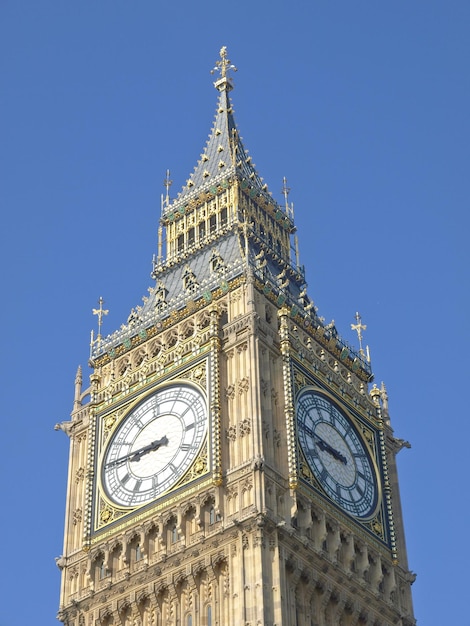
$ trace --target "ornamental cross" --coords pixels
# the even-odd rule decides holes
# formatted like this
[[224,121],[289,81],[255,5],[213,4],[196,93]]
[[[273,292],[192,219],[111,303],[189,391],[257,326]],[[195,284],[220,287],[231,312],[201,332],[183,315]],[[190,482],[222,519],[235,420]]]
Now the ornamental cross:
[[104,310],[103,308],[104,300],[101,296],[98,301],[99,307],[99,309],[92,309],[92,311],[93,315],[97,315],[98,317],[98,332],[97,339],[98,343],[100,342],[101,338],[101,334],[102,320],[103,316],[108,314],[110,310]]
[[220,71],[221,78],[227,78],[227,70],[237,71],[237,68],[232,64],[230,60],[227,56],[227,49],[224,45],[220,50],[220,60],[216,61],[215,66],[211,71],[211,74],[213,74],[217,71]]
[[356,311],[355,317],[357,324],[351,324],[351,329],[356,331],[358,336],[360,351],[359,351],[361,355],[365,355],[362,347],[362,331],[366,331],[367,327],[366,325],[362,324],[361,315],[357,312]]

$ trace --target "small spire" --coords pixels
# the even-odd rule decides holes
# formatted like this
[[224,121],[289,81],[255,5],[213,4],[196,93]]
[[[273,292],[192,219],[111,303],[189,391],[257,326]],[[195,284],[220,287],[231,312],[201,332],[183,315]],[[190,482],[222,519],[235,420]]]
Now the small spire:
[[96,343],[99,347],[102,337],[101,332],[102,322],[103,316],[108,314],[109,310],[103,309],[104,299],[100,296],[98,301],[99,309],[92,309],[93,315],[98,315],[98,333],[95,341],[94,336],[92,331],[91,337],[91,348]]
[[75,384],[74,405],[74,409],[80,408],[81,404],[81,400],[82,378],[82,369],[79,364],[76,374],[75,379]]
[[296,233],[294,236],[294,245],[295,251],[296,263],[297,269],[300,269],[300,263],[299,246],[298,237]]
[[291,190],[291,188],[287,186],[287,179],[284,175],[283,180],[283,186],[281,191],[285,199],[285,203],[286,213],[289,214],[289,210],[288,197]]
[[388,412],[388,395],[384,382],[382,381],[380,389],[381,397],[383,405],[384,410]]
[[220,72],[220,77],[216,82],[215,80],[214,86],[220,91],[224,90],[229,90],[233,89],[233,84],[231,78],[227,75],[228,70],[237,71],[237,68],[232,64],[230,60],[227,56],[227,49],[224,45],[220,50],[220,60],[217,60],[214,67],[211,71],[211,75],[218,71]]
[[357,324],[351,324],[351,329],[356,331],[358,336],[360,350],[359,351],[360,355],[363,356],[365,355],[362,345],[362,331],[366,331],[367,327],[366,325],[362,324],[361,315],[357,312],[356,311],[355,317]]
[[239,137],[238,132],[236,128],[232,128],[230,140],[231,155],[232,161],[232,165],[236,166],[237,159],[238,141]]
[[168,168],[166,171],[166,175],[163,183],[166,189],[165,205],[169,207],[170,200],[169,191],[173,181],[170,178],[170,171]]
[[82,368],[80,364],[77,369],[76,375],[75,378],[75,384],[81,386],[82,382]]

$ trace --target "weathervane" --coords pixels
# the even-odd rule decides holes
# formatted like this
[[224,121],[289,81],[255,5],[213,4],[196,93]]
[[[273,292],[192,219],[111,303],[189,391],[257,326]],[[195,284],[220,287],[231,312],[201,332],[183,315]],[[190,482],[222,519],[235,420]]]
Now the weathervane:
[[102,337],[101,332],[103,316],[108,314],[109,310],[103,309],[104,299],[100,296],[98,301],[99,309],[92,309],[93,315],[98,315],[98,333],[96,339],[94,339],[94,330],[91,331],[91,340],[90,347],[92,348],[95,343],[99,346],[101,342]]
[[[359,351],[360,355],[363,356],[365,355],[362,345],[362,338],[363,340],[362,331],[367,330],[367,325],[362,324],[362,320],[360,314],[356,311],[355,317],[357,324],[351,324],[351,329],[356,331],[358,336],[360,350]],[[367,360],[370,361],[368,347],[366,347],[367,356]]]
[[[221,76],[219,80],[226,82],[230,78],[226,75],[228,70],[237,71],[237,68],[232,64],[230,60],[227,56],[227,49],[224,45],[220,50],[220,60],[216,61],[215,66],[211,71],[211,75],[218,71],[219,71]],[[217,85],[219,81],[215,84]]]

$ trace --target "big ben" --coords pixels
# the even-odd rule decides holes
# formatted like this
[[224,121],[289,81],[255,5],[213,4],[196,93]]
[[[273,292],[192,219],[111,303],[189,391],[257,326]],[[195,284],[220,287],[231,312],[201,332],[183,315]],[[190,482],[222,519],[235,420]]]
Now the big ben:
[[231,101],[233,67],[223,47],[215,67],[218,98],[213,127],[196,167],[177,197],[171,198],[169,175],[154,252],[149,293],[117,332],[102,337],[103,300],[96,311],[100,330],[92,339],[89,384],[84,384],[81,368],[76,375],[72,419],[57,426],[70,437],[70,449],[64,548],[58,563],[63,573],[58,619],[66,626],[399,626],[415,625],[410,591],[414,578],[408,567],[395,457],[402,444],[392,433],[386,388],[374,385],[370,361],[362,348],[355,350],[342,339],[334,325],[324,323],[307,291],[306,275],[296,253],[294,214],[288,203],[277,202],[258,173],[238,132]]

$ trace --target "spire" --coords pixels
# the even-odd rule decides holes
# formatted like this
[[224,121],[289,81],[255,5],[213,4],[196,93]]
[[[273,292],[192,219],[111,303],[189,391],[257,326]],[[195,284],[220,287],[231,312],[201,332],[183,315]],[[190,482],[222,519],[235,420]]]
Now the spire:
[[206,145],[194,170],[176,199],[164,207],[164,214],[170,213],[191,198],[215,186],[236,176],[240,180],[245,179],[250,181],[250,185],[258,188],[260,192],[268,196],[267,187],[257,172],[251,158],[243,145],[233,114],[233,107],[228,93],[233,89],[233,82],[228,72],[237,70],[227,55],[227,50],[225,46],[220,49],[220,59],[216,63],[211,73],[220,72],[220,78],[213,83],[219,94],[215,119]]

